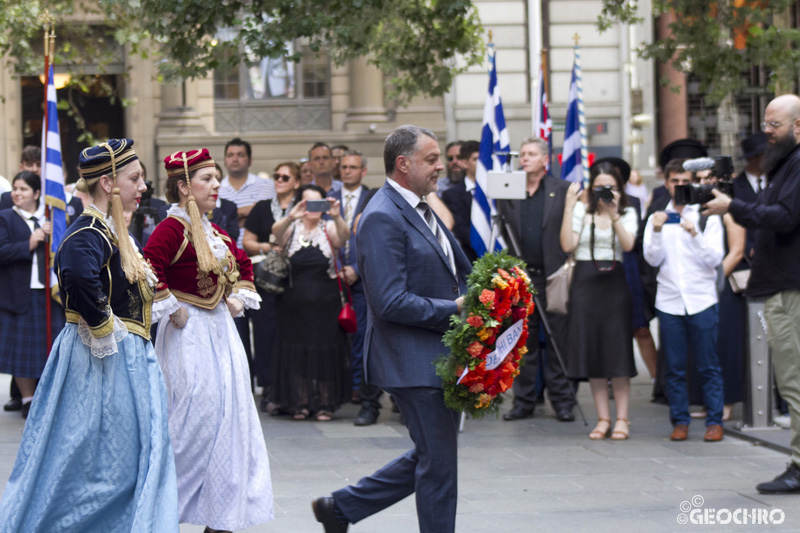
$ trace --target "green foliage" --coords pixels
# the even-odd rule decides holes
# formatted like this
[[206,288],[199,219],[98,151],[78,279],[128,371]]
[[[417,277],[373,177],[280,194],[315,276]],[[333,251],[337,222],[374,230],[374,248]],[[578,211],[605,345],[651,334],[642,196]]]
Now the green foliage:
[[[235,67],[249,54],[259,57],[287,56],[299,61],[299,54],[290,54],[285,43],[301,39],[315,51],[325,48],[337,65],[364,55],[388,76],[391,95],[404,102],[418,94],[440,95],[447,91],[457,73],[483,60],[482,28],[471,0],[103,0],[96,4],[75,0],[0,0],[0,52],[15,58],[15,71],[19,74],[38,74],[42,68],[42,27],[37,18],[46,7],[57,21],[56,64],[67,64],[76,72],[86,63],[105,65],[120,58],[121,46],[128,46],[131,52],[147,58],[158,53],[159,80],[168,81],[205,76],[211,69]],[[85,22],[89,17],[104,23],[91,25]],[[457,56],[462,58],[463,68],[454,67]]]
[[[710,104],[717,104],[727,95],[748,86],[749,80],[744,75],[753,65],[761,63],[769,70],[770,89],[775,90],[777,86],[791,87],[800,75],[800,29],[779,27],[775,22],[776,17],[782,16],[796,3],[792,0],[772,0],[768,2],[747,1],[736,7],[733,0],[712,1],[706,0],[654,0],[652,14],[656,17],[665,14],[673,14],[676,20],[669,25],[671,35],[651,43],[641,43],[638,50],[640,57],[665,63],[669,62],[678,70],[692,72],[701,79],[701,88]],[[633,24],[640,22],[637,0],[603,0],[603,8],[597,25],[602,32],[614,23]],[[741,31],[746,44],[741,50],[734,46],[735,29]]]

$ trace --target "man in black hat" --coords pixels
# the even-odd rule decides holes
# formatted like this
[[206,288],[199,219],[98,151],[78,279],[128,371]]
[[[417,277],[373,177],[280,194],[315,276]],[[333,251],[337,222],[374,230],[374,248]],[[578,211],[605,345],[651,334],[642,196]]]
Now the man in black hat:
[[746,162],[745,169],[733,180],[734,193],[734,197],[741,199],[746,202],[754,202],[759,194],[766,186],[766,178],[762,166],[763,156],[767,146],[767,138],[765,132],[758,132],[747,137],[741,141],[742,157]]

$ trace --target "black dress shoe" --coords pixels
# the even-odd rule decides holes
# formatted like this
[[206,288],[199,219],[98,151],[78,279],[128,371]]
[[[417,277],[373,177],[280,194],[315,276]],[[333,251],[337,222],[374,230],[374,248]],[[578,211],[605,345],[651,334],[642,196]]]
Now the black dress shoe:
[[33,401],[29,401],[29,402],[23,404],[20,410],[22,418],[27,419],[30,409],[32,402]]
[[575,417],[572,408],[560,408],[556,410],[556,417],[558,421],[563,422],[571,422],[575,420]]
[[762,494],[781,494],[800,493],[800,467],[792,461],[787,468],[786,471],[771,481],[758,484],[755,489]]
[[340,520],[337,516],[335,502],[334,498],[330,497],[324,497],[316,499],[312,503],[312,508],[317,521],[323,525],[325,533],[346,533],[348,528],[348,523]]
[[3,410],[7,412],[20,411],[22,407],[22,403],[21,398],[13,397],[3,406]]
[[354,426],[368,426],[376,424],[379,415],[377,411],[373,409],[367,408],[362,407],[356,417],[354,421]]
[[503,419],[509,421],[523,419],[533,417],[534,413],[533,409],[527,409],[519,406],[515,406],[507,413],[503,415]]

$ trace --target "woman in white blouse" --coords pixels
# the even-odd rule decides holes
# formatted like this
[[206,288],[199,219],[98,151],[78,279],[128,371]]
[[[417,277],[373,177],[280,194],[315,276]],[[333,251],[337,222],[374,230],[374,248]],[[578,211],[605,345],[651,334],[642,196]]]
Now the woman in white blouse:
[[[567,194],[560,238],[564,252],[575,254],[576,265],[570,290],[568,325],[568,377],[575,379],[588,379],[598,416],[598,423],[589,435],[590,440],[604,439],[610,435],[613,440],[627,440],[629,433],[628,410],[631,377],[636,375],[632,343],[631,300],[622,265],[622,251],[630,251],[634,246],[638,222],[635,210],[626,206],[622,180],[616,168],[608,163],[601,163],[591,168],[589,184],[586,191],[581,191],[578,183],[571,184]],[[617,412],[616,421],[612,429],[609,404],[608,385],[609,379],[613,389]]]

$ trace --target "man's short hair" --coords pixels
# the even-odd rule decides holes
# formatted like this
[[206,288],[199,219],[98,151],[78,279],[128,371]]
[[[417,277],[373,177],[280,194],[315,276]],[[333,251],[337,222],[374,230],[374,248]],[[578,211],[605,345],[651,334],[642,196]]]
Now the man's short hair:
[[448,152],[452,147],[457,146],[461,146],[464,142],[460,140],[455,140],[457,141],[452,141],[446,145],[445,152]]
[[344,150],[342,151],[346,152],[349,150],[349,147],[345,145],[341,144],[338,145],[332,146],[330,149],[331,151],[339,149],[340,150]]
[[671,159],[664,168],[664,179],[668,180],[671,174],[687,172],[683,169],[683,165],[686,159]]
[[41,164],[41,149],[39,146],[31,145],[27,145],[22,149],[20,163],[26,165]]
[[367,167],[366,162],[366,160],[361,152],[357,150],[353,149],[349,149],[345,151],[345,152],[342,156],[342,158],[349,156],[356,156],[360,158],[361,164],[361,168],[365,168]]
[[401,155],[408,158],[417,150],[419,137],[424,135],[438,142],[436,135],[429,129],[413,125],[404,125],[395,129],[385,140],[384,155],[385,173],[389,176],[394,173],[396,158]]
[[226,156],[227,151],[230,146],[240,146],[244,147],[247,155],[249,159],[252,159],[252,151],[250,143],[241,139],[237,137],[228,142],[225,146],[224,153]]
[[320,148],[318,147],[323,147],[327,149],[330,155],[332,155],[330,146],[323,142],[319,141],[315,142],[309,150],[308,155],[309,153],[309,159],[311,156],[311,152],[315,149]]
[[472,154],[480,151],[480,144],[478,141],[470,140],[471,141],[466,141],[461,145],[459,153],[459,158],[465,161],[469,160]]
[[538,137],[532,136],[533,137],[528,137],[522,140],[520,144],[520,151],[523,146],[530,144],[535,144],[540,150],[543,155],[547,155],[549,151],[549,146],[547,142],[543,139]]

